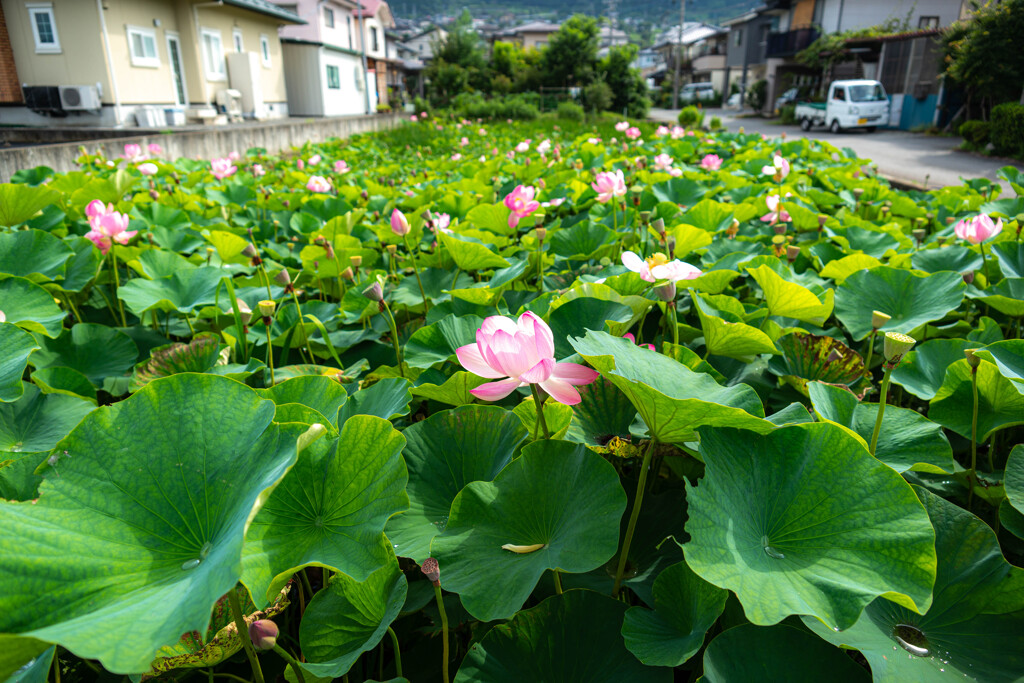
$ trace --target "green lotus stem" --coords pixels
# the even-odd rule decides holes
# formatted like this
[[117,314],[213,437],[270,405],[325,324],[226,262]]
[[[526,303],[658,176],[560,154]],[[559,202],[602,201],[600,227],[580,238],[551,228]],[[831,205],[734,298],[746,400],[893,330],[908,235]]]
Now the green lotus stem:
[[553,573],[553,578],[556,591],[559,595],[563,594],[563,589],[559,570],[554,568]]
[[274,298],[272,294],[270,278],[261,262],[258,266],[258,270],[265,285],[267,290],[267,295],[268,300],[273,300]]
[[396,322],[388,304],[384,301],[380,301],[383,308],[383,312],[386,313],[386,317],[390,328],[400,376],[404,378],[404,372],[402,355],[398,335]]
[[295,673],[298,683],[305,683],[305,679],[300,665],[298,661],[279,645],[275,644],[273,650],[289,664]]
[[303,323],[303,316],[297,295],[292,287],[291,295],[298,314],[298,321],[297,323],[302,334],[302,342],[306,347],[310,360],[308,361],[312,364],[316,364],[316,357],[313,352],[309,338],[305,331]]
[[870,370],[877,330],[873,328],[868,338],[868,346],[865,365],[865,369],[870,375]]
[[61,297],[72,312],[77,322],[79,323],[83,322],[80,314],[70,296],[67,292],[62,292]]
[[421,279],[413,248],[410,247],[407,235],[403,235],[403,241],[409,254],[418,286],[420,290],[424,306],[425,313],[429,312],[429,305]]
[[[537,384],[530,383],[530,385],[537,414],[537,421],[543,432],[545,439],[551,439],[550,434],[543,412],[543,402]],[[534,441],[537,438],[535,426],[534,433]]]
[[891,375],[894,366],[887,362],[886,365],[880,390],[879,406],[870,444],[870,453],[873,457],[876,452],[877,443],[881,428],[890,383]]
[[675,346],[679,346],[679,337],[677,316],[677,312],[674,300],[666,304],[669,309],[670,315],[670,320],[673,342]]
[[111,269],[114,277],[115,287],[113,294],[115,299],[117,302],[122,327],[127,327],[125,313],[124,314],[123,302],[117,297],[117,291],[120,287],[119,276],[115,253],[112,246],[110,250]]
[[398,677],[402,677],[403,675],[400,645],[396,634],[393,629],[389,626],[387,630],[391,638],[393,645],[395,655],[396,675]]
[[968,509],[970,509],[973,499],[974,484],[978,481],[976,472],[977,468],[977,427],[979,407],[979,401],[977,377],[977,368],[972,366],[971,371],[973,403],[971,433],[971,466],[968,481],[969,490],[968,505]]
[[438,606],[442,624],[443,646],[443,660],[442,664],[443,678],[444,683],[450,683],[449,670],[449,660],[448,621],[443,602],[440,585],[436,583],[434,585],[435,598]]
[[192,336],[194,337],[195,335],[195,330],[187,314],[184,314],[183,316]]
[[233,586],[228,593],[228,599],[238,634],[240,638],[253,672],[256,683],[265,683],[264,678],[254,646],[248,632],[248,629],[242,611],[236,588]]
[[298,573],[300,577],[304,587],[306,591],[309,595],[311,600],[314,595],[314,592],[311,586],[309,579],[304,570],[300,570]]
[[55,683],[60,683],[61,680],[60,671],[59,653],[55,647],[53,662],[54,677]]
[[544,289],[543,276],[543,241],[538,240],[537,257],[538,261],[537,268],[537,273],[538,291],[543,293]]
[[656,442],[654,437],[649,442],[643,458],[640,475],[623,545],[618,562],[612,596],[617,598],[621,585],[630,547],[637,523],[646,487],[646,482]]
[[980,242],[979,246],[983,261],[981,272],[985,276],[986,280],[986,287],[988,286],[987,273],[987,256],[984,247],[984,242]]
[[273,359],[272,352],[272,343],[271,326],[273,319],[272,317],[269,322],[265,322],[265,327],[267,339],[267,352],[266,356],[267,360],[267,364],[270,371],[271,379],[271,387],[276,384],[275,380]]

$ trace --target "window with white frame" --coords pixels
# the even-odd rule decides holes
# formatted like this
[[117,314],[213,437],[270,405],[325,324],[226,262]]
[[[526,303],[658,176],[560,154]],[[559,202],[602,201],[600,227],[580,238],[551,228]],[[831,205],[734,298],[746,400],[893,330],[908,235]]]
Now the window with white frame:
[[241,29],[237,28],[233,28],[232,33],[233,44],[235,52],[243,52],[244,48],[243,33]]
[[327,28],[335,28],[335,17],[333,9],[326,7],[324,9],[324,23]]
[[340,89],[340,72],[338,66],[332,65],[327,65],[326,67],[327,85],[328,89]]
[[208,80],[217,81],[226,79],[226,67],[223,46],[220,31],[211,29],[203,28],[201,34],[205,72]]
[[36,48],[35,53],[52,54],[61,52],[52,3],[27,3],[26,7],[28,11],[31,26]]
[[263,66],[269,68],[271,65],[271,61],[270,42],[268,36],[264,35],[260,35],[260,48],[261,58]]
[[350,49],[354,49],[353,37],[352,28],[352,21],[351,17],[347,17],[347,26],[348,42],[348,46]]
[[376,27],[370,27],[371,39],[371,48],[372,52],[377,52],[379,49],[378,32]]
[[157,50],[156,33],[150,29],[129,26],[125,29],[130,52],[130,59],[133,66],[140,67],[159,68],[160,62]]

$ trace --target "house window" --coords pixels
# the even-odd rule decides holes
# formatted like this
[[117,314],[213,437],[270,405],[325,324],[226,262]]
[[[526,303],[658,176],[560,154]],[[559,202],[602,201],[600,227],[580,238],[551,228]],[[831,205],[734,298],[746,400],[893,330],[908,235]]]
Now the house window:
[[157,52],[155,31],[129,26],[126,31],[130,52],[130,58],[132,66],[156,68],[160,67],[160,60]]
[[239,52],[240,53],[244,51],[244,47],[243,34],[242,30],[238,28],[234,28],[232,32],[232,36],[234,48],[235,52]]
[[371,37],[371,52],[377,52],[379,48],[378,37],[378,30],[374,27],[370,27]]
[[226,67],[221,36],[219,31],[203,28],[201,32],[204,62],[207,79],[213,81],[226,80]]
[[262,61],[264,67],[270,68],[271,64],[271,58],[269,38],[265,35],[260,35],[260,49]]
[[351,17],[347,17],[348,46],[350,49],[354,48],[353,40],[352,35],[352,21]]
[[327,65],[326,69],[327,81],[327,85],[328,89],[340,89],[340,76],[339,67],[332,65]]
[[733,30],[734,38],[734,46],[738,47],[742,45],[743,41],[743,28],[738,28]]
[[37,53],[60,53],[61,49],[57,32],[53,8],[51,3],[31,3],[26,5],[28,11]]
[[939,16],[921,16],[919,19],[919,29],[933,29],[938,28],[939,24]]
[[324,22],[326,27],[331,28],[335,28],[335,17],[333,9],[329,8],[324,8]]

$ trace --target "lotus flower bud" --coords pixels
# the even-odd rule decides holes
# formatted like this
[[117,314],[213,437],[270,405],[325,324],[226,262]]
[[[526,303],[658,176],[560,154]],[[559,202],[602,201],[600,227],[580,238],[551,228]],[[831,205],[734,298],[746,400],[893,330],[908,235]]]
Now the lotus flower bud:
[[966,358],[969,364],[972,368],[976,368],[980,366],[981,360],[975,353],[975,349],[965,349],[964,352]]
[[872,328],[876,330],[881,328],[891,320],[891,315],[876,310],[872,312]]
[[431,557],[424,560],[421,566],[422,573],[432,582],[434,586],[440,586],[440,573],[438,561],[434,558]]
[[276,302],[272,300],[262,300],[258,302],[258,309],[262,317],[269,318],[274,315],[276,308]]
[[972,271],[965,271],[961,273],[963,281],[968,285],[973,284],[975,277],[975,273]]
[[378,281],[375,281],[361,292],[364,296],[372,301],[378,302],[382,302],[384,297],[382,284]]
[[543,227],[539,227],[535,229],[535,233],[538,241],[542,242],[545,238],[547,233],[547,229]]
[[238,308],[242,325],[248,325],[252,317],[252,311],[246,302],[241,299],[236,299],[236,304]]
[[255,620],[250,624],[248,629],[250,638],[254,646],[258,650],[266,650],[273,649],[279,634],[279,630],[275,622],[268,619]]
[[273,280],[279,284],[283,285],[287,285],[291,283],[290,275],[287,269],[283,269],[275,274]]
[[347,267],[338,275],[342,278],[346,280],[351,281],[354,279],[354,275],[353,271],[351,267]]
[[675,282],[671,282],[667,284],[657,287],[653,290],[660,300],[664,302],[673,302],[677,293]]
[[916,340],[909,336],[901,333],[893,332],[886,332],[884,339],[884,343],[883,352],[887,362],[894,367],[899,364],[902,359],[913,347],[916,342]]
[[349,257],[351,265],[355,268],[359,268],[362,263],[362,255],[353,255]]
[[393,210],[390,220],[391,226],[393,233],[399,236],[403,236],[408,234],[410,230],[410,225],[404,214],[397,208]]
[[256,248],[251,243],[247,243],[243,249],[241,253],[248,258],[253,258],[258,256],[258,252]]
[[658,218],[651,222],[651,226],[655,231],[661,235],[664,235],[665,231],[665,224],[663,218]]

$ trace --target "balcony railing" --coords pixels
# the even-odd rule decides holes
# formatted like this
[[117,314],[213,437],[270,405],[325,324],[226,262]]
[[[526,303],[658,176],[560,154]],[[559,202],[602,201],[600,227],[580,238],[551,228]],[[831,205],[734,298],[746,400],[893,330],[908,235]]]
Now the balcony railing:
[[787,57],[792,56],[806,48],[818,38],[819,32],[814,28],[800,28],[794,30],[769,34],[766,49],[766,57],[771,58]]

